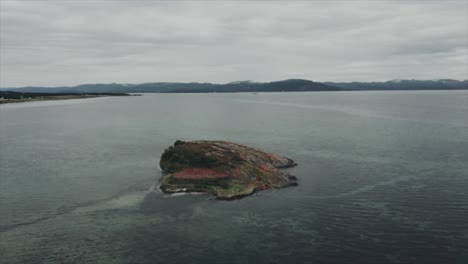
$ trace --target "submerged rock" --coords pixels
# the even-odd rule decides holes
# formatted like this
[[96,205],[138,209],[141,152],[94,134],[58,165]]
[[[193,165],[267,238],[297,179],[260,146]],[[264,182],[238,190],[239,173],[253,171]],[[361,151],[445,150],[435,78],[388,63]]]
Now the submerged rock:
[[251,194],[257,191],[273,188],[280,188],[297,185],[296,178],[280,169],[292,167],[296,165],[293,160],[276,154],[262,151],[251,147],[224,141],[196,141],[184,142],[178,140],[161,155],[160,166],[166,175],[162,178],[160,187],[162,191],[167,193],[184,192],[204,192],[211,193],[219,199],[237,199]]

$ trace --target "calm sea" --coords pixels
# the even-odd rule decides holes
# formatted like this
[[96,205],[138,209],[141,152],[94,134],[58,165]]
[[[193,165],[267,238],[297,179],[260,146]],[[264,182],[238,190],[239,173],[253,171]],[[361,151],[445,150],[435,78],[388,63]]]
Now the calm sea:
[[[322,263],[468,263],[468,91],[406,91],[402,92],[342,92],[231,94],[150,94],[142,96],[24,103],[0,105],[0,263]],[[158,164],[161,153],[177,139],[215,139],[232,141],[279,153],[295,160],[299,165],[289,171],[299,179],[299,186],[261,192],[251,197],[231,202],[214,200],[206,195],[165,196],[156,188],[161,174]]]

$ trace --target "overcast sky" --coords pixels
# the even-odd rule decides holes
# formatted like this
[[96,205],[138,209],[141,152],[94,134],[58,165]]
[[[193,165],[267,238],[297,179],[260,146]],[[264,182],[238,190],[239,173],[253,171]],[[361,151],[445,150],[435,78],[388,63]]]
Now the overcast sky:
[[110,1],[37,1],[0,0],[0,87],[76,85],[86,83],[136,83],[166,81],[227,82],[239,80],[269,81],[291,78],[303,78],[318,81],[374,81],[396,79],[437,79],[441,78],[468,79],[468,1],[266,1]]

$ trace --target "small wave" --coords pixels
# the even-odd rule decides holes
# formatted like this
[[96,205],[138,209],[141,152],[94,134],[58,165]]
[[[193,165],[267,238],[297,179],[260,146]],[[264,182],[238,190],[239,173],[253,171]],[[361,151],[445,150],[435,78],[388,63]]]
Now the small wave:
[[366,185],[356,189],[350,191],[335,195],[323,196],[310,196],[310,198],[315,199],[340,198],[350,196],[367,192],[374,190],[376,188],[383,186],[394,185],[400,182],[402,182],[412,180],[416,178],[415,176],[399,176],[401,177],[396,177],[392,179],[380,182],[370,185]]
[[329,111],[349,115],[359,116],[373,118],[394,120],[408,122],[415,122],[434,125],[450,125],[456,127],[467,127],[465,123],[455,122],[440,121],[436,121],[431,119],[418,119],[410,118],[399,116],[395,116],[377,112],[370,110],[364,109],[360,109],[348,107],[327,105],[311,105],[307,104],[293,103],[273,101],[258,101],[252,100],[238,99],[234,101],[242,103],[246,103],[259,104],[279,106],[299,108],[316,110],[323,111]]
[[154,191],[157,185],[155,183],[145,190],[135,191],[130,190],[140,189],[137,186],[146,181],[139,182],[132,186],[108,198],[86,202],[70,206],[59,207],[55,213],[29,221],[7,225],[0,226],[0,233],[8,231],[17,228],[31,225],[66,214],[75,213],[85,213],[108,210],[118,210],[123,209],[125,210],[138,208],[136,207],[142,203],[147,194]]

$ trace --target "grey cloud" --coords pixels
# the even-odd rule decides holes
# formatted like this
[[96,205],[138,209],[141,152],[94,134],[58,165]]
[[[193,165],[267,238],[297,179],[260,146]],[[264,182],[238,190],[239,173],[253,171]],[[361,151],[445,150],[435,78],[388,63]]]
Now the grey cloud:
[[1,1],[0,3],[0,87],[35,85],[49,86],[88,83],[174,81],[226,82],[247,79],[263,81],[291,78],[303,78],[321,81],[365,81],[407,78],[431,79],[442,78],[468,79],[468,1],[246,1],[27,1]]

